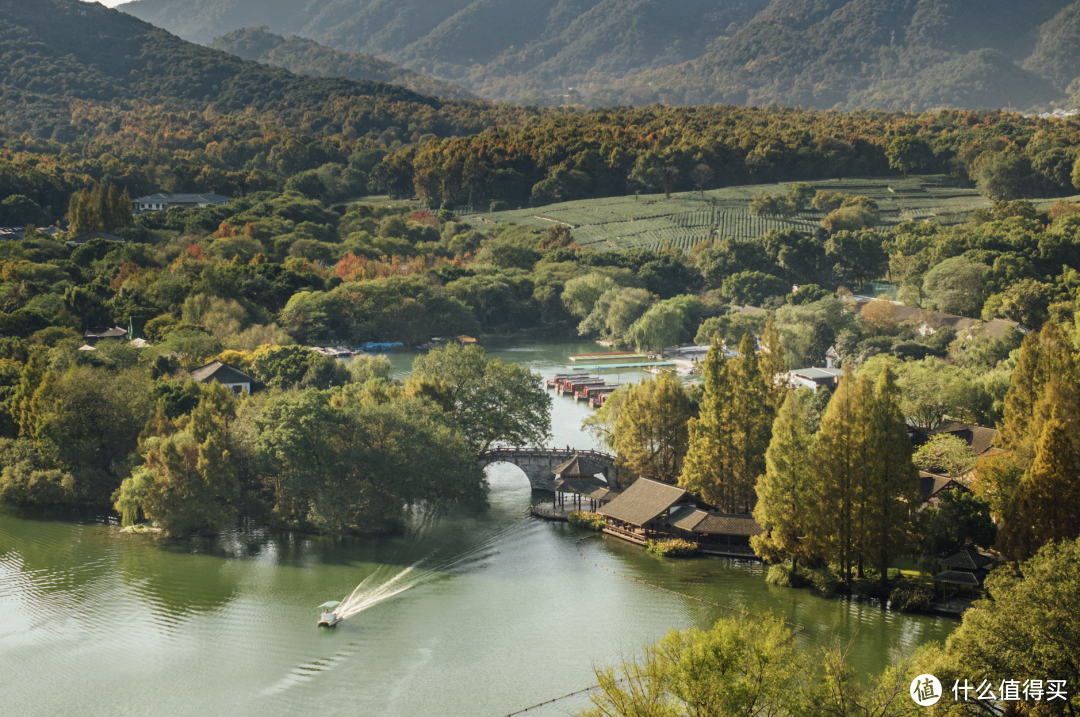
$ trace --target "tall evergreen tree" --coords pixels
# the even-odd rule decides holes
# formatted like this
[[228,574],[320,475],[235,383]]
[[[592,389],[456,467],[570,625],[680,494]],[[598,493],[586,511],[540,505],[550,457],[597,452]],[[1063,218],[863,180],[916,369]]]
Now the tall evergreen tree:
[[[1017,559],[1029,556],[1058,531],[1032,522],[1043,504],[1050,510],[1056,504],[1040,487],[1054,484],[1053,466],[1048,455],[1041,458],[1040,476],[1034,476],[1035,464],[1039,462],[1038,447],[1051,438],[1046,431],[1053,424],[1054,440],[1068,442],[1074,455],[1080,455],[1080,388],[1072,345],[1060,327],[1049,321],[1037,335],[1033,332],[1024,339],[1017,367],[1013,373],[1005,400],[1004,417],[995,441],[1005,454],[982,459],[977,467],[976,488],[980,496],[990,501],[995,515],[1002,523],[998,542],[1004,552]],[[1068,455],[1058,459],[1068,465]]]
[[1068,417],[1065,411],[1055,407],[1045,424],[1035,450],[1034,464],[1022,480],[1016,495],[1008,509],[1001,534],[1001,542],[1007,554],[1018,561],[1032,557],[1045,543],[1080,538],[1080,453],[1076,444],[1077,422],[1076,417]]
[[777,376],[786,373],[788,369],[785,358],[785,354],[775,322],[774,316],[769,314],[761,339],[764,349],[759,361],[760,369],[769,391],[769,400],[774,412],[778,412],[784,404],[788,393],[785,381],[777,380]]
[[1036,425],[1036,408],[1045,391],[1047,383],[1055,376],[1066,377],[1076,382],[1076,368],[1071,345],[1058,325],[1052,321],[1047,323],[1039,333],[1031,332],[1023,341],[1017,366],[1013,373],[1004,403],[1003,420],[994,443],[1001,448],[1015,450],[1024,448],[1031,450],[1041,435],[1041,425]]
[[797,567],[799,559],[805,555],[805,547],[801,539],[807,534],[806,526],[815,509],[814,480],[812,461],[813,438],[807,430],[798,399],[793,391],[789,391],[772,429],[772,436],[766,456],[766,471],[756,484],[757,503],[753,513],[755,519],[766,531],[764,535],[752,537],[751,543],[756,553],[763,557],[790,557],[793,569]]
[[84,189],[73,195],[69,204],[69,236],[77,236],[97,229],[97,219],[94,212],[91,194],[88,190]]
[[732,374],[733,400],[729,427],[735,447],[735,454],[732,462],[735,493],[732,507],[734,512],[749,512],[755,499],[754,486],[766,468],[765,456],[770,442],[772,426],[776,413],[771,402],[770,386],[760,366],[753,337],[745,333],[740,345],[738,358],[732,361]]
[[624,470],[629,474],[674,484],[682,471],[688,443],[688,421],[692,417],[689,399],[681,383],[671,375],[665,374],[652,381],[644,381],[630,391],[622,403],[614,429],[614,444],[621,476]]
[[102,231],[112,232],[119,228],[130,224],[132,216],[132,203],[126,190],[121,194],[114,185],[109,185],[106,202],[107,208],[107,220],[103,222]]
[[861,407],[862,429],[855,451],[857,469],[852,477],[854,488],[854,541],[856,577],[860,579],[864,578],[864,568],[869,556],[871,538],[869,534],[871,519],[868,494],[876,488],[873,471],[875,459],[875,443],[870,424],[873,400],[873,387],[868,377],[860,377],[855,388],[855,404]]
[[849,364],[824,415],[814,448],[814,466],[817,479],[817,509],[810,529],[812,543],[821,546],[822,555],[839,568],[843,577],[849,581],[857,558],[858,528],[858,514],[862,501],[860,491],[863,484],[864,460],[864,447],[867,429],[867,411],[863,401],[864,393]]
[[749,512],[755,501],[754,484],[765,471],[765,453],[768,447],[775,413],[770,402],[770,389],[759,364],[752,337],[744,335],[737,358],[730,360],[724,358],[719,339],[714,339],[704,369],[706,378],[704,397],[698,418],[691,422],[689,452],[680,484],[727,512]]
[[887,585],[889,568],[894,557],[902,552],[910,525],[911,507],[918,504],[919,475],[912,461],[912,449],[905,418],[900,406],[900,392],[892,371],[887,364],[878,378],[869,413],[870,477],[864,494],[867,522],[864,534],[865,553],[877,570],[883,587]]
[[730,373],[730,362],[725,358],[721,340],[714,336],[703,370],[705,387],[698,417],[691,419],[689,423],[689,447],[685,462],[685,467],[679,479],[679,485],[701,497],[705,501],[718,506],[728,506],[732,500],[733,477],[731,464],[733,453],[732,436],[728,429],[733,401],[732,394],[733,390]]
[[46,378],[48,371],[44,355],[39,351],[34,351],[23,367],[20,378],[20,382],[12,397],[11,404],[13,417],[19,428],[19,435],[25,437],[33,437],[35,430],[37,415],[35,408],[35,396],[40,395],[39,390]]

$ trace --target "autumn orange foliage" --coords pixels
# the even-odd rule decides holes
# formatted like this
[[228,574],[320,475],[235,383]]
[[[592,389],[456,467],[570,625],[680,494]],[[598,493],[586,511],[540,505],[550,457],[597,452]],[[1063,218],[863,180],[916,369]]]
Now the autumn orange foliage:
[[445,265],[464,266],[464,261],[460,256],[451,261],[443,257],[434,258],[424,257],[383,256],[381,261],[360,257],[350,252],[335,265],[334,274],[346,282],[360,281],[397,276],[408,276],[422,273],[430,269]]
[[110,284],[115,291],[119,291],[127,280],[138,275],[140,268],[137,264],[130,262],[126,262],[121,266],[118,274]]
[[438,227],[442,224],[437,216],[430,212],[421,210],[416,212],[412,216],[411,215],[407,221],[429,226]]

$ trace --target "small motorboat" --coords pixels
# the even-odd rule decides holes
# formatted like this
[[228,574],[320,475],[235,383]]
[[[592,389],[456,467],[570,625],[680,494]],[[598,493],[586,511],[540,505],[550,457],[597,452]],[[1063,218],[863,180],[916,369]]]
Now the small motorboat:
[[335,610],[341,603],[332,600],[319,606],[320,612],[320,618],[317,626],[323,626],[332,627],[336,625],[341,619],[338,615]]

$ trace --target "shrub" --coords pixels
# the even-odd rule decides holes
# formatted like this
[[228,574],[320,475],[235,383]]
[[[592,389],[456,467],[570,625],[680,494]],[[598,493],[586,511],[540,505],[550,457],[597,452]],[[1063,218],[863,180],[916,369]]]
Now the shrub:
[[826,596],[832,596],[836,591],[839,586],[839,581],[832,571],[827,568],[814,568],[805,571],[805,575],[813,589]]
[[889,597],[891,609],[903,612],[928,613],[932,611],[932,605],[934,598],[934,591],[928,588],[907,584],[902,584],[893,589]]
[[800,568],[793,570],[790,564],[786,563],[779,563],[771,566],[767,574],[766,581],[767,583],[783,587],[797,588],[804,587],[808,584],[805,568]]
[[652,540],[646,541],[646,548],[647,552],[660,557],[684,557],[692,555],[696,553],[698,548],[696,544],[676,538],[656,541]]
[[605,524],[605,520],[603,516],[595,512],[581,511],[572,511],[568,517],[568,523],[595,531],[602,531]]

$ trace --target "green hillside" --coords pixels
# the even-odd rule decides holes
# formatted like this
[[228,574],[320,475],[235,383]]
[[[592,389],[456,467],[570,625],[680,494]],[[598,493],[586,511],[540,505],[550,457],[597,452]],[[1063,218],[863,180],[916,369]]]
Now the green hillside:
[[273,33],[302,36],[342,51],[368,53],[415,71],[430,72],[488,98],[530,103],[645,104],[657,101],[674,104],[714,103],[920,110],[941,107],[1022,109],[1064,103],[1080,86],[1080,2],[1061,0],[829,0],[687,0],[675,4],[654,0],[399,0],[311,0],[305,4],[257,0],[135,0],[121,9],[194,41],[207,42],[224,31],[266,24]]
[[[538,207],[471,215],[469,221],[477,226],[506,222],[539,229],[561,224],[569,227],[576,243],[601,251],[635,248],[658,249],[666,242],[685,251],[704,239],[732,237],[751,240],[773,230],[794,229],[813,234],[825,214],[810,209],[790,217],[759,217],[749,213],[750,198],[762,191],[772,194],[786,193],[790,183],[734,186],[710,191],[674,193],[669,201],[664,194],[616,197],[574,201]],[[969,220],[976,209],[989,209],[993,204],[973,189],[958,188],[949,176],[935,175],[903,178],[825,180],[811,183],[816,190],[829,190],[875,199],[881,210],[881,225],[887,228],[905,221],[928,221],[941,225],[955,225]]]
[[454,84],[402,68],[368,54],[342,52],[296,36],[288,38],[270,32],[267,26],[237,30],[216,38],[208,44],[212,48],[233,54],[245,59],[284,68],[296,74],[318,77],[343,77],[347,79],[383,82],[404,87],[419,93],[452,99],[477,100],[477,96]]

